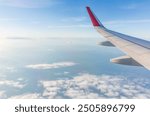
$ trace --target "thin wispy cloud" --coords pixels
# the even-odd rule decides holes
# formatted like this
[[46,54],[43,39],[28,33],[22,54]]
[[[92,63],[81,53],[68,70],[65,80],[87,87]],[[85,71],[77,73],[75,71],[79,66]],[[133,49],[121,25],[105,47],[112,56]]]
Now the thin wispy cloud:
[[37,69],[45,70],[46,69],[52,69],[61,68],[68,67],[76,65],[76,63],[72,62],[56,62],[58,63],[46,64],[35,64],[27,65],[26,68]]
[[88,18],[84,16],[79,16],[81,17],[68,17],[64,19],[61,19],[62,22],[82,22],[86,20]]
[[108,21],[104,23],[107,24],[135,24],[138,23],[136,24],[141,23],[150,23],[150,19],[141,19],[139,20],[120,20]]
[[0,0],[0,5],[3,6],[5,6],[18,7],[23,8],[37,8],[46,7],[60,3],[60,0]]
[[[89,24],[83,24],[81,23],[86,22],[87,17],[83,16],[78,16],[80,17],[68,17],[60,20],[64,23],[68,22],[67,23],[66,25],[49,25],[48,28],[50,29],[54,28],[52,29],[66,28],[64,29],[71,28],[88,28],[93,27]],[[68,23],[71,23],[69,26]]]
[[51,52],[55,52],[55,50],[51,48],[50,48],[46,51]]
[[0,21],[19,21],[23,19],[20,18],[0,18]]
[[58,29],[61,28],[59,29],[63,28],[67,29],[68,28],[89,28],[93,27],[89,24],[79,24],[75,25],[60,25],[52,26],[48,26],[49,29]]
[[25,37],[7,37],[7,39],[11,39],[14,40],[12,39],[17,40],[31,40],[33,38]]
[[137,4],[133,3],[135,4],[131,4],[124,6],[122,6],[121,9],[132,10],[133,10],[139,7],[139,4]]
[[7,72],[11,72],[12,73],[17,72],[17,69],[16,68],[12,66],[7,66],[9,67],[5,67],[5,69]]

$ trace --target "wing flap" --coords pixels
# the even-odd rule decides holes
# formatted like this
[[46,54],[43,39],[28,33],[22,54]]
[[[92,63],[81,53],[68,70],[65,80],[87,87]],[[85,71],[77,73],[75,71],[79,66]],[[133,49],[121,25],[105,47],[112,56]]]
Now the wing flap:
[[123,56],[109,60],[113,63],[125,65],[134,66],[142,66],[140,64],[130,57],[128,56]]
[[102,41],[104,42],[99,42],[98,45],[111,47],[115,47],[114,46],[111,42],[107,41]]

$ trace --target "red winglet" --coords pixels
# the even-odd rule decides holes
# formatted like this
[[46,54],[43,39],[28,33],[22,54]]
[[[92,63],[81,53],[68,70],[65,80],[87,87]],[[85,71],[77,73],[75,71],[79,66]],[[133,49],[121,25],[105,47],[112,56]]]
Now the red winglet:
[[104,27],[99,21],[91,10],[90,7],[86,7],[89,15],[93,24],[93,26],[99,26]]

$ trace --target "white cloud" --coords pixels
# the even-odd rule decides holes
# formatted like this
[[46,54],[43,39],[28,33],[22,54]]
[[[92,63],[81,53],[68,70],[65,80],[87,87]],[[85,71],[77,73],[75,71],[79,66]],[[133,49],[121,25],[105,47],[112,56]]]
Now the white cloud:
[[68,67],[76,65],[76,63],[72,62],[57,62],[59,63],[45,64],[33,64],[25,66],[28,68],[35,69],[44,69],[42,70],[47,69],[52,69],[59,68]]
[[17,88],[21,88],[20,89],[24,87],[26,85],[19,82],[19,81],[5,80],[0,80],[0,86],[9,86]]
[[40,99],[40,94],[34,93],[29,93],[27,94],[19,95],[11,97],[9,98],[12,99]]
[[23,20],[21,18],[0,18],[0,21],[16,21]]
[[69,74],[69,72],[65,71],[64,74],[65,75]]
[[25,80],[23,79],[25,78],[19,78],[16,80],[21,81]]
[[5,91],[0,91],[0,99],[6,98],[6,96]]
[[130,98],[150,98],[150,90],[146,88],[141,85],[137,85],[139,80],[128,81],[125,77],[113,76],[109,76],[103,75],[99,76],[87,74],[82,74],[82,75],[72,78],[74,79],[66,80],[47,81],[40,81],[40,84],[43,86],[44,90],[42,94],[43,97],[46,98],[88,98]]
[[13,67],[9,66],[11,67],[6,67],[6,70],[12,73],[17,72],[17,69],[14,67]]
[[0,0],[0,5],[2,5],[14,7],[29,8],[33,8],[46,7],[56,4],[60,3],[60,0],[58,3],[58,0]]

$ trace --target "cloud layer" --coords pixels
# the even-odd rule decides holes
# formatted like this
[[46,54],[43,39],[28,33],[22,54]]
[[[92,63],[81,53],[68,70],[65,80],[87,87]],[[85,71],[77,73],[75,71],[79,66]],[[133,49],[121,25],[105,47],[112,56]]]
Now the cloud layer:
[[59,63],[45,64],[35,64],[27,65],[26,68],[37,69],[44,69],[42,70],[47,69],[52,69],[61,68],[68,67],[76,65],[76,63],[72,62],[57,62]]
[[126,78],[124,77],[112,76],[108,76],[102,75],[104,76],[99,76],[87,74],[83,74],[72,79],[68,80],[49,81],[40,81],[44,89],[43,95],[42,96],[49,98],[74,98],[72,99],[81,98],[150,98],[150,90],[142,86],[144,85],[139,85],[137,80],[131,81],[126,80]]
[[129,99],[139,99],[150,98],[150,91],[145,85],[150,82],[143,81],[142,79],[133,79],[132,81],[127,79],[127,78],[119,76],[95,75],[87,74],[84,74],[80,75],[68,80],[57,80],[49,81],[43,80],[39,81],[39,85],[43,88],[43,91],[39,93],[29,93],[17,96],[10,97],[16,99],[23,98],[27,99],[36,98],[41,98],[54,99],[61,98],[80,99],[103,99],[103,98],[107,99],[116,98],[122,99],[126,98],[125,99],[131,98]]

